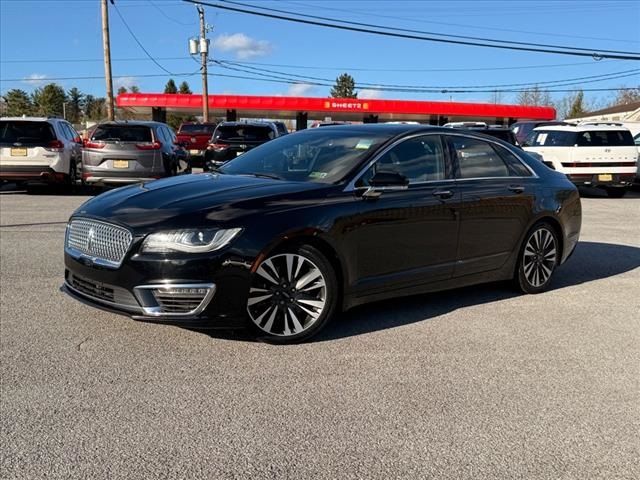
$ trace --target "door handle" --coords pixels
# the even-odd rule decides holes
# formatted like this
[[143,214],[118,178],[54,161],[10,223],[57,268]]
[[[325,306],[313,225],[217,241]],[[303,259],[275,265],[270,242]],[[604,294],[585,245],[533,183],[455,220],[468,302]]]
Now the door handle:
[[450,190],[437,190],[433,192],[433,195],[442,199],[447,199],[452,197],[454,193]]
[[518,194],[523,193],[525,189],[525,187],[521,185],[512,185],[508,187],[509,190]]

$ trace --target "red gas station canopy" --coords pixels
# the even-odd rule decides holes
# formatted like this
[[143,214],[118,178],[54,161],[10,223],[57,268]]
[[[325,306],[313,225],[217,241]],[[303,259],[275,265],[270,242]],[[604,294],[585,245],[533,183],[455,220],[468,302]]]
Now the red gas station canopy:
[[[224,115],[227,110],[236,110],[238,117],[292,118],[299,112],[306,112],[310,118],[323,118],[329,116],[335,119],[360,119],[364,116],[373,115],[379,116],[381,120],[428,120],[430,116],[447,116],[450,121],[456,119],[491,119],[502,118],[542,120],[553,120],[556,113],[554,108],[516,105],[458,102],[396,100],[378,99],[346,99],[307,97],[229,95],[209,95],[209,105],[212,115]],[[189,94],[125,93],[117,96],[117,106],[142,113],[149,113],[152,108],[160,108],[169,111],[198,114],[202,107],[202,96]]]

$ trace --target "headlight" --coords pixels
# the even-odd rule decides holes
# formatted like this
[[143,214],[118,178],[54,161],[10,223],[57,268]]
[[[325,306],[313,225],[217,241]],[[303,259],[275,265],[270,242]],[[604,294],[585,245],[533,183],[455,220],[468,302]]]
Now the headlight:
[[180,230],[161,232],[150,234],[145,240],[141,249],[141,253],[165,253],[176,252],[199,253],[215,251],[229,244],[235,237],[241,233],[242,228],[235,228],[231,229],[196,229]]

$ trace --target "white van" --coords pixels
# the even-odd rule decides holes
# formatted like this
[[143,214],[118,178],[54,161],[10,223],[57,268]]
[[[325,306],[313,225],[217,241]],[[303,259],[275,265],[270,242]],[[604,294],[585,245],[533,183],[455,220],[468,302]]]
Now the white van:
[[622,197],[633,183],[637,168],[639,153],[631,133],[628,129],[616,124],[582,124],[574,125],[548,126],[535,128],[523,145],[525,150],[541,155],[545,164],[551,168],[566,174],[574,184],[604,188],[610,197]]

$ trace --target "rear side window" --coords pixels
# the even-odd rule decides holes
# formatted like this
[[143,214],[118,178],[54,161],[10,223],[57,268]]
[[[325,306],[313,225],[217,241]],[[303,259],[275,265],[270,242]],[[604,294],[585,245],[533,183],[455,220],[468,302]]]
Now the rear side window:
[[275,137],[273,130],[269,127],[246,125],[238,125],[236,126],[219,126],[215,132],[214,139],[227,140],[267,141]]
[[280,135],[284,135],[288,133],[286,126],[282,123],[276,123],[276,128],[278,132]]
[[523,177],[532,175],[531,171],[511,152],[507,149],[501,146],[493,144],[492,146],[504,161],[507,165],[511,172],[512,176],[519,176]]
[[5,144],[9,144],[20,143],[24,145],[40,145],[47,144],[57,138],[51,125],[47,122],[25,121],[0,121],[0,143]]
[[605,146],[609,147],[614,146],[633,146],[634,142],[632,137],[630,131],[621,131],[588,131],[579,133],[577,142],[578,146],[587,147],[600,147]]
[[466,137],[456,136],[449,137],[457,157],[459,169],[459,177],[464,179],[473,178],[500,177],[506,177],[511,176],[511,172],[503,160],[489,143],[479,140]]
[[145,126],[125,125],[99,125],[94,131],[91,138],[92,140],[105,141],[139,142],[153,142],[151,128]]
[[576,142],[577,133],[569,131],[545,130],[534,130],[527,139],[528,146],[544,146],[549,147],[570,146],[574,146]]

